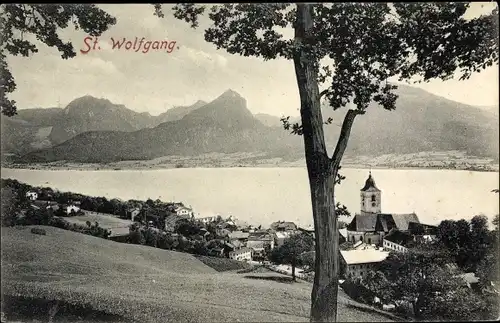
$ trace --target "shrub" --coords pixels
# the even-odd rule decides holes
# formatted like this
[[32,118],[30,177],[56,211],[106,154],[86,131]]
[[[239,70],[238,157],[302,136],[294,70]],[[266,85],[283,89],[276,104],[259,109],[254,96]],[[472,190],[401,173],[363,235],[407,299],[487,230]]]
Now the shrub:
[[31,231],[31,233],[41,235],[46,235],[46,231],[44,229],[38,228],[32,228]]

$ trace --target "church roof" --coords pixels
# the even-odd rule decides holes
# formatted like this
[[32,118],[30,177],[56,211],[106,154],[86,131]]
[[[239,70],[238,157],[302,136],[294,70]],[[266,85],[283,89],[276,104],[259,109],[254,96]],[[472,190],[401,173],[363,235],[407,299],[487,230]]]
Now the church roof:
[[379,231],[388,232],[394,228],[403,231],[407,231],[409,227],[409,222],[414,222],[419,223],[419,219],[415,213],[407,214],[367,213],[369,214],[356,214],[352,221],[347,227],[348,231],[367,232]]
[[372,214],[356,214],[352,221],[351,222],[346,228],[350,231],[356,231],[360,232],[369,231],[376,231],[376,227],[378,215],[374,213],[370,213]]
[[393,218],[397,228],[399,230],[405,231],[409,229],[409,223],[412,222],[419,223],[419,219],[415,213],[410,213],[412,214],[393,214],[392,217]]
[[364,187],[360,190],[363,191],[380,191],[376,186],[375,182],[370,172],[368,179],[366,181]]

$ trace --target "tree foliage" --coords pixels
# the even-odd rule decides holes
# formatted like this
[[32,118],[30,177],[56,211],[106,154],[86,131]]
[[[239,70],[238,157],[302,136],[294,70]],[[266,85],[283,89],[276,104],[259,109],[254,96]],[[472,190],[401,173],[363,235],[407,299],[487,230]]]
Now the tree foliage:
[[464,219],[456,221],[452,220],[444,220],[439,224],[437,237],[440,243],[444,245],[450,252],[453,256],[455,261],[459,267],[468,272],[475,272],[479,263],[485,256],[489,249],[493,248],[494,237],[490,232],[488,226],[488,220],[486,216],[482,215],[478,215],[473,217],[470,222]]
[[[407,253],[392,253],[380,266],[381,272],[390,282],[392,296],[396,300],[406,301],[413,305],[414,314],[417,318],[427,320],[458,320],[477,319],[484,312],[486,305],[484,301],[470,289],[464,286],[464,282],[444,265],[449,261],[443,254],[431,249],[424,250],[411,250]],[[369,286],[369,279],[364,282]]]
[[75,57],[76,53],[71,42],[64,42],[58,34],[58,30],[66,28],[71,25],[77,30],[81,29],[91,36],[99,36],[111,26],[116,23],[116,19],[93,4],[1,4],[0,9],[0,29],[2,33],[0,40],[0,92],[0,101],[1,113],[8,116],[16,115],[16,102],[8,99],[7,95],[15,90],[16,85],[6,60],[8,54],[15,56],[19,55],[27,57],[38,52],[37,45],[33,38],[50,47],[55,47],[61,54],[62,60]]
[[288,238],[286,238],[284,242],[281,246],[276,248],[272,250],[270,256],[270,260],[275,263],[282,264],[292,264],[292,276],[295,281],[295,268],[300,260],[300,256],[304,253],[312,251],[314,248],[314,240],[310,234],[304,232],[300,232],[292,235]]

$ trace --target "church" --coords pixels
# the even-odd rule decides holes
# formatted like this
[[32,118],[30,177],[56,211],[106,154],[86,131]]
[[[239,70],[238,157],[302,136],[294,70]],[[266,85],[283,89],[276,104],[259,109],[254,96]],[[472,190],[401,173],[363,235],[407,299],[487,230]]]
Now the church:
[[360,191],[360,200],[361,204],[360,213],[355,215],[352,221],[347,227],[347,237],[348,241],[353,242],[361,241],[367,244],[373,244],[378,246],[382,245],[384,236],[394,229],[406,232],[409,230],[410,223],[420,223],[416,213],[402,214],[398,214],[382,213],[381,202],[382,191],[376,185],[370,171],[369,175],[364,186]]

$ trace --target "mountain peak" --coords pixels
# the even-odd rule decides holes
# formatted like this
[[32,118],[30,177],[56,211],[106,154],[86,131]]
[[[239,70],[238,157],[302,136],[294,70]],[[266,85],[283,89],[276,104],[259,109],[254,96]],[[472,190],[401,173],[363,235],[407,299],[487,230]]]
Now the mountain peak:
[[237,92],[231,89],[229,89],[224,92],[223,93],[220,97],[225,97],[238,98],[242,98],[242,96]]

